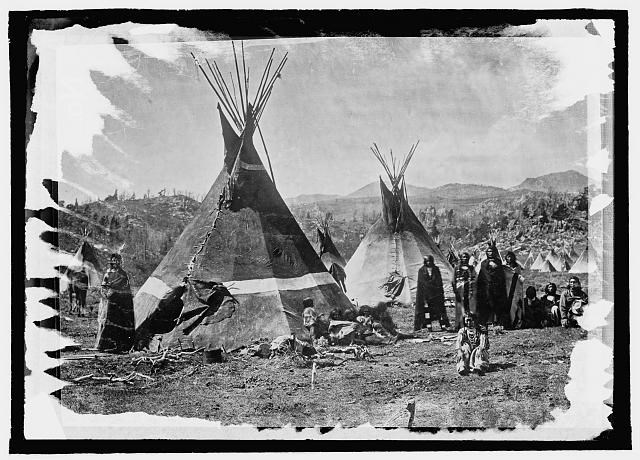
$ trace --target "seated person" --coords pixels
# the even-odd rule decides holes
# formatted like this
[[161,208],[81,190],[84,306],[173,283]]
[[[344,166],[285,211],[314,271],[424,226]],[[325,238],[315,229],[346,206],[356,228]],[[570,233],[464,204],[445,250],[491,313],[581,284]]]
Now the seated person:
[[580,282],[577,276],[573,276],[569,279],[569,283],[566,290],[562,294],[560,298],[559,305],[561,320],[561,325],[566,328],[571,327],[578,327],[576,317],[583,315],[583,308],[588,302],[587,294],[582,290]]
[[309,298],[303,300],[303,324],[309,333],[310,341],[315,345],[320,338],[323,337],[328,340],[329,338],[329,331],[328,333],[329,323],[320,315],[318,315],[313,306],[313,299]]
[[367,304],[360,307],[359,315],[355,320],[364,327],[363,338],[365,343],[377,345],[378,344],[392,343],[396,340],[394,335],[384,328],[381,323],[375,320],[373,316],[373,310]]
[[555,283],[548,283],[545,289],[545,293],[540,300],[541,301],[545,317],[543,327],[551,326],[560,326],[560,314],[559,305],[560,297],[557,293],[557,287]]
[[542,328],[545,320],[545,313],[543,305],[536,295],[536,290],[534,286],[528,286],[525,292],[524,307],[525,317],[523,327],[528,328]]

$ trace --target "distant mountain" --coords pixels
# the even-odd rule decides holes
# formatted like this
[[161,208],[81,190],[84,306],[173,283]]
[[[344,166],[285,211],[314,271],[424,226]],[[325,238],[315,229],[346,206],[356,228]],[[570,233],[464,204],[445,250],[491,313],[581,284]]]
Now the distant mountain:
[[340,195],[332,194],[303,194],[295,197],[285,198],[285,202],[289,205],[299,205],[325,201],[336,199],[341,197]]
[[508,191],[500,187],[472,184],[466,184],[452,183],[450,184],[446,184],[432,189],[433,193],[443,198],[471,198],[492,197],[502,195]]
[[[355,198],[378,197],[380,196],[380,188],[379,181],[377,180],[345,196],[347,198]],[[410,196],[415,196],[428,195],[432,193],[431,189],[424,187],[415,186],[407,183],[407,194]]]
[[570,170],[562,172],[552,173],[533,178],[528,178],[518,185],[510,188],[510,190],[523,190],[523,189],[535,191],[552,191],[578,193],[588,186],[588,178],[584,175],[574,170]]

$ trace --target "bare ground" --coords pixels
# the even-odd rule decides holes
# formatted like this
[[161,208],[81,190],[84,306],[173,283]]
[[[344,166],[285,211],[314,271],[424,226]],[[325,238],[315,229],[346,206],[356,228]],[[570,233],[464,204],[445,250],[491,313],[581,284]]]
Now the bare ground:
[[[134,370],[152,377],[153,381],[142,378],[126,383],[89,380],[66,386],[62,391],[62,404],[76,412],[109,414],[137,411],[160,415],[205,418],[229,424],[248,423],[263,427],[296,426],[356,426],[369,422],[375,426],[406,426],[408,415],[404,408],[410,398],[416,401],[415,427],[513,427],[520,423],[534,427],[552,418],[550,414],[555,407],[568,408],[569,403],[564,394],[571,352],[576,341],[586,338],[586,333],[579,329],[549,329],[508,331],[501,335],[490,334],[491,370],[483,375],[458,376],[455,371],[455,345],[450,342],[411,343],[402,341],[395,345],[370,347],[372,361],[349,359],[338,365],[319,368],[315,390],[310,386],[311,364],[290,355],[266,359],[231,353],[227,362],[203,365],[201,353],[182,357],[181,361],[167,363],[155,372],[147,362],[134,366],[132,359],[143,354],[109,355],[95,359],[66,361],[60,368],[60,377],[66,381],[87,374],[125,376]],[[73,317],[64,312],[61,321],[62,333],[73,338],[85,348],[92,347],[96,328],[95,317]],[[396,322],[408,330],[414,313],[409,309],[397,307],[393,313]],[[87,350],[62,354],[66,356],[87,355]],[[434,333],[434,337],[452,334]]]

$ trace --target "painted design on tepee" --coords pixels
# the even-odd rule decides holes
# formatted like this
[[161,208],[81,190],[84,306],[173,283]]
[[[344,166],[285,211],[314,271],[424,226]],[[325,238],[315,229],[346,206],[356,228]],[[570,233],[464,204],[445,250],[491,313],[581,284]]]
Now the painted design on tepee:
[[159,335],[163,345],[186,342],[198,347],[234,349],[262,337],[269,338],[291,334],[302,336],[307,334],[302,322],[303,299],[312,298],[318,313],[328,313],[332,308],[350,309],[350,302],[327,270],[277,190],[253,144],[253,133],[260,130],[259,123],[267,101],[287,59],[286,54],[278,66],[272,67],[274,48],[263,72],[253,103],[249,102],[249,85],[243,49],[241,64],[236,56],[236,82],[240,103],[236,104],[217,64],[207,62],[209,73],[195,60],[217,97],[224,142],[224,163],[222,169],[202,203],[196,215],[150,277],[139,290],[134,300],[136,336],[139,348],[148,343],[152,335]]
[[359,304],[374,305],[379,302],[392,300],[405,304],[415,303],[418,270],[423,264],[423,258],[432,254],[436,265],[440,268],[445,289],[449,289],[453,275],[453,269],[442,251],[430,236],[409,205],[407,197],[404,179],[405,172],[418,144],[415,143],[400,164],[391,152],[391,160],[384,159],[376,144],[370,149],[384,168],[391,187],[387,186],[380,176],[381,201],[382,214],[368,231],[346,266],[348,296],[357,300]]

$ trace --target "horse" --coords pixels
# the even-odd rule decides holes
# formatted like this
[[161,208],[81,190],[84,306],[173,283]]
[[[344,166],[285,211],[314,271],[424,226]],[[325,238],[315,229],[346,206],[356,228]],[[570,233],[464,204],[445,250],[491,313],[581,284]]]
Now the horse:
[[76,312],[81,316],[86,309],[86,300],[88,288],[88,276],[83,268],[79,271],[69,271],[69,291],[70,313]]

